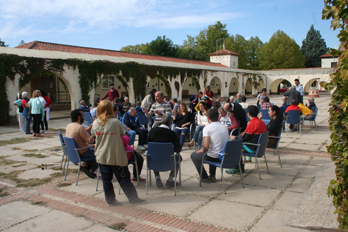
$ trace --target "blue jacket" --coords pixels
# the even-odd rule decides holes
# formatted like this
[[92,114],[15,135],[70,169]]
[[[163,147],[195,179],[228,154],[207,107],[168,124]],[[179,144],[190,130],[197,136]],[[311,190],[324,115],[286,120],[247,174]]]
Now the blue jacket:
[[122,121],[125,125],[133,130],[137,129],[137,128],[141,127],[138,121],[138,120],[137,116],[133,117],[128,113],[130,112],[126,112],[123,116]]

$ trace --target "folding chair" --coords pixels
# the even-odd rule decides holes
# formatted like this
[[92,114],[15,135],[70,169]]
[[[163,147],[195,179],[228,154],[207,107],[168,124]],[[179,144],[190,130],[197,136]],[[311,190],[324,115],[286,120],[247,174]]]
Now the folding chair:
[[265,160],[268,173],[269,175],[269,170],[265,154],[266,146],[267,148],[268,136],[269,132],[268,131],[259,135],[258,143],[257,144],[245,142],[244,141],[243,146],[246,145],[253,145],[257,147],[255,153],[243,153],[244,156],[255,157],[257,167],[260,179],[261,181],[261,177],[258,163],[257,158],[261,158],[263,155]]
[[151,185],[151,170],[161,172],[169,171],[174,170],[174,191],[176,197],[176,181],[177,177],[176,168],[179,164],[179,185],[181,185],[181,175],[180,154],[178,153],[174,154],[174,148],[172,143],[152,142],[148,142],[148,148],[146,156],[147,160],[147,167],[146,190],[146,196],[148,192],[148,186]]
[[[221,179],[223,183],[223,188],[226,195],[226,189],[223,176],[223,169],[228,169],[235,168],[236,166],[241,164],[241,159],[243,151],[243,142],[242,138],[237,140],[233,140],[226,143],[224,153],[220,155],[222,158],[220,162],[216,162],[204,160],[204,158],[207,154],[204,155],[202,161],[200,173],[200,177],[202,177],[203,165],[204,163],[218,167],[221,169]],[[244,188],[243,177],[242,172],[240,172],[242,183],[243,188]],[[202,183],[202,178],[200,178],[200,188]]]
[[[287,114],[286,121],[286,123],[294,125],[298,124],[299,126],[299,130],[301,135],[301,111],[299,110],[289,110]],[[286,130],[288,135],[288,127],[286,127],[287,128]]]
[[91,113],[89,112],[84,112],[85,121],[86,121],[90,124],[94,123],[93,122],[93,119]]
[[305,121],[309,121],[311,126],[312,123],[313,121],[316,129],[316,131],[318,131],[316,122],[316,118],[318,111],[318,107],[316,107],[315,112],[309,117],[311,118],[304,118],[303,121],[304,119],[303,123]]
[[277,139],[276,145],[270,148],[271,149],[275,150],[274,151],[274,155],[276,150],[277,151],[279,162],[282,169],[282,165],[278,149],[279,142],[281,138],[281,136],[282,128],[280,128],[278,135],[279,136],[268,136],[268,138],[273,138]]
[[78,173],[76,183],[76,187],[78,184],[78,180],[80,172],[81,162],[82,161],[87,161],[95,159],[95,157],[90,157],[86,158],[80,157],[79,152],[79,150],[82,150],[87,148],[89,147],[79,148],[78,148],[74,138],[64,137],[65,145],[67,153],[68,159],[69,157],[67,164],[64,182],[66,179],[69,164],[70,160],[71,162],[78,165]]
[[63,152],[62,159],[61,163],[60,168],[62,168],[63,162],[64,160],[64,165],[63,167],[62,174],[64,174],[64,172],[67,160],[67,153],[64,140],[62,135],[61,131],[58,131],[58,133],[61,144]]

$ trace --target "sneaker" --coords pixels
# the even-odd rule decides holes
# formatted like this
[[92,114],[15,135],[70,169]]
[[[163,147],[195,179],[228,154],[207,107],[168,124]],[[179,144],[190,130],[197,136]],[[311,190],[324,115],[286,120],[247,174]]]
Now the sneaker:
[[130,204],[135,205],[140,205],[145,204],[148,202],[145,200],[143,200],[139,198],[138,199],[130,202]]
[[[147,179],[141,178],[139,175],[139,182],[145,182],[146,180]],[[137,180],[137,178],[132,178],[132,181],[136,182]]]
[[[166,185],[168,187],[174,187],[174,183],[176,182],[167,180]],[[177,182],[176,185],[177,186],[180,184]]]
[[138,145],[137,148],[139,150],[146,150],[146,148],[144,146],[140,145]]
[[225,171],[227,174],[240,174],[240,170],[238,169],[229,169]]
[[156,184],[157,188],[162,189],[163,188],[163,184],[160,178],[156,178]]
[[202,179],[202,182],[207,183],[211,183],[211,181],[212,181],[210,177],[206,177],[208,178]]
[[119,206],[122,204],[116,200],[111,203],[107,203],[108,206]]
[[43,131],[45,130],[41,130],[40,132],[41,134],[46,132]]
[[209,178],[210,178],[212,182],[216,182],[216,177],[214,176],[209,176]]
[[34,134],[31,132],[26,132],[26,134]]
[[91,171],[85,166],[86,167],[82,167],[82,171],[89,177],[93,179],[96,178],[96,174]]
[[47,134],[50,132],[47,130],[44,132]]

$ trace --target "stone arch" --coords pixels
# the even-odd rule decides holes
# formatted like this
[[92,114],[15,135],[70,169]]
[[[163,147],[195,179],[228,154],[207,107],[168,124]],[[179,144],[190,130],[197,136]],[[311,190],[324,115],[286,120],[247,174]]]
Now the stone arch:
[[313,78],[309,80],[303,85],[304,92],[307,93],[308,93],[309,89],[311,89],[311,85],[315,82],[318,82],[316,83],[316,87],[312,87],[315,89],[320,89],[320,87],[318,81],[321,79],[319,78]]
[[236,95],[234,94],[239,93],[241,92],[240,90],[240,86],[239,79],[237,77],[233,77],[230,82],[229,87],[229,95]]
[[[185,78],[183,83],[182,84],[182,98],[187,98],[195,94],[198,92],[197,87],[200,89],[200,86],[198,79],[195,77],[188,77],[186,78]],[[199,86],[197,86],[198,84]]]
[[291,84],[288,80],[283,78],[280,78],[275,80],[271,83],[270,87],[270,91],[272,91],[269,93],[274,93],[281,94],[279,93],[280,85],[283,84],[283,88],[286,88],[291,86]]
[[245,94],[252,94],[252,91],[253,87],[251,81],[250,82],[247,78],[245,85]]
[[262,89],[265,88],[264,81],[263,79],[259,79],[258,84],[259,82],[258,88],[257,86],[257,91],[260,92],[262,92]]
[[219,94],[220,95],[221,95],[222,85],[222,83],[219,77],[215,76],[210,80],[210,81],[208,85],[209,85],[211,90],[214,94],[215,95]]

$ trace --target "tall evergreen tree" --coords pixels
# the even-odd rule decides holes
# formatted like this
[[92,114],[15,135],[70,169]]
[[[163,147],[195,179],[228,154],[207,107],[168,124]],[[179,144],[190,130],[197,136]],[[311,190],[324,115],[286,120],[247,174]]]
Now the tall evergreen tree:
[[158,36],[155,40],[151,41],[146,47],[144,52],[145,54],[158,55],[162,56],[175,57],[177,56],[177,52],[179,48],[179,46],[178,45],[174,45],[171,39],[170,39],[165,36],[162,37]]
[[321,65],[321,61],[320,56],[326,54],[328,50],[325,41],[318,30],[315,30],[313,25],[311,25],[306,37],[302,42],[302,45],[301,49],[302,53],[306,56],[306,67],[320,67]]

